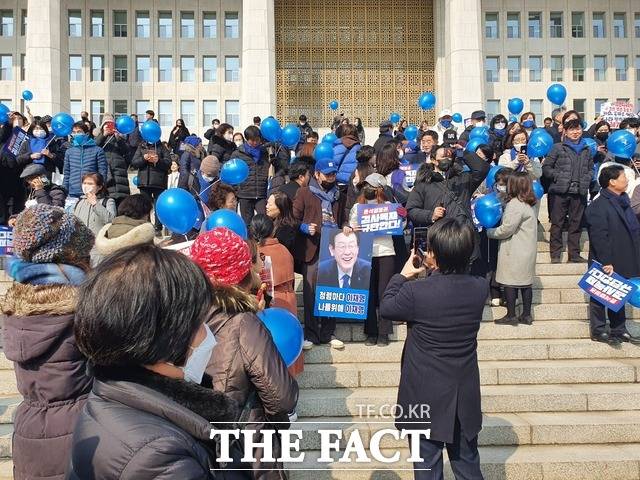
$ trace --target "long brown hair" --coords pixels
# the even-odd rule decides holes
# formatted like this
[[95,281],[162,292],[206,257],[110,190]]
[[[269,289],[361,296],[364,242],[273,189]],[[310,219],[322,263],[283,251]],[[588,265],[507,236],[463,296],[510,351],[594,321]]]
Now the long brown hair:
[[365,191],[370,190],[375,190],[375,197],[376,203],[381,204],[385,203],[387,200],[384,190],[382,187],[375,188],[371,186],[365,182],[362,187],[360,191],[360,195],[358,196],[357,203],[362,204],[366,204],[368,201],[365,195]]
[[293,204],[290,198],[282,191],[276,191],[271,194],[273,195],[276,207],[280,210],[280,214],[274,221],[276,230],[282,225],[295,227],[297,223],[293,214]]
[[534,206],[537,202],[537,200],[533,190],[532,180],[529,174],[525,172],[515,172],[509,176],[507,184],[507,193],[508,201],[515,198],[524,203]]

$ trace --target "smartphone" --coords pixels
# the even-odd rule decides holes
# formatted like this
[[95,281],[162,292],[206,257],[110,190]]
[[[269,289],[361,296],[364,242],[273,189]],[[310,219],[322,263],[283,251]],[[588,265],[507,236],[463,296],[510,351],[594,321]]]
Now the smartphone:
[[520,152],[518,153],[525,154],[526,156],[527,151],[527,147],[528,146],[524,145],[520,147]]
[[423,263],[426,251],[427,251],[427,239],[428,227],[415,227],[414,230],[414,243],[413,247],[414,255],[414,267],[419,268]]

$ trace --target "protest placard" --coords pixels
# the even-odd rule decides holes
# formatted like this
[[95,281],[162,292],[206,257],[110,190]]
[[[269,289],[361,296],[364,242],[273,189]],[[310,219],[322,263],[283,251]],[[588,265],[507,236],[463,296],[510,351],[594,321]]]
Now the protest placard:
[[367,316],[371,268],[371,259],[373,243],[373,234],[355,233],[345,235],[341,229],[325,227],[322,230],[315,300],[314,315],[318,316],[365,320]]
[[398,215],[397,210],[402,205],[393,203],[387,204],[357,204],[357,221],[361,228],[363,233],[375,232],[381,235],[403,235],[403,229],[404,219]]
[[0,226],[0,256],[9,256],[13,254],[13,229],[10,227]]
[[399,169],[405,173],[405,177],[403,181],[403,186],[406,190],[410,191],[413,187],[415,183],[416,176],[418,168],[419,168],[420,164],[407,163],[399,165]]
[[19,153],[21,149],[23,144],[28,138],[27,132],[26,132],[19,127],[14,127],[11,135],[5,144],[3,148],[3,152],[11,157],[15,159]]
[[628,102],[620,101],[614,102],[606,102],[601,105],[600,114],[603,118],[603,120],[607,121],[612,129],[616,129],[619,128],[620,122],[626,118],[632,117],[636,117],[634,109],[634,105]]
[[601,303],[609,309],[616,312],[623,308],[627,301],[636,290],[636,286],[628,282],[627,279],[613,272],[610,276],[603,271],[601,263],[593,262],[587,272],[578,283],[578,286],[593,298]]

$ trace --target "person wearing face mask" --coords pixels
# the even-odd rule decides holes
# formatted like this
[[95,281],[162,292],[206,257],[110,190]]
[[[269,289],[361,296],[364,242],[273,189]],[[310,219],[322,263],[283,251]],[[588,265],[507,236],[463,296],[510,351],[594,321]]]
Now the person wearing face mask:
[[178,188],[178,183],[180,175],[178,162],[172,160],[171,164],[170,171],[168,175],[167,184],[167,189],[174,188]]
[[468,142],[470,137],[470,133],[473,128],[477,127],[481,127],[485,125],[486,114],[483,110],[480,110],[472,112],[470,125],[460,134],[459,139],[462,142]]
[[515,172],[525,172],[529,174],[533,180],[539,179],[542,175],[542,167],[540,161],[536,158],[532,158],[527,155],[528,134],[524,131],[520,131],[514,135],[507,137],[504,144],[505,150],[499,159],[498,164],[503,166],[512,168]]
[[84,111],[82,112],[81,113],[81,122],[85,124],[87,128],[87,132],[90,136],[92,133],[96,128],[96,124],[90,119],[89,114],[88,112]]
[[221,166],[219,161],[214,155],[207,155],[202,161],[198,170],[195,175],[198,182],[196,191],[200,206],[204,210],[205,216],[209,213],[205,208],[208,202],[211,189],[215,181],[218,180]]
[[[260,286],[259,270],[263,267],[256,246],[251,247],[238,235],[225,228],[217,227],[198,236],[190,250],[191,259],[203,269],[213,286],[214,301],[207,311],[207,323],[218,342],[205,372],[211,376],[213,389],[227,394],[241,406],[249,410],[248,420],[251,429],[257,430],[253,441],[259,441],[262,436],[258,431],[265,429],[288,429],[289,418],[288,413],[295,410],[298,397],[298,385],[289,372],[263,323],[256,315],[260,308],[255,292]],[[253,468],[253,478],[263,480],[280,480],[283,466],[278,462],[262,462],[262,450],[258,448],[252,452],[257,461],[243,468]],[[280,448],[276,440],[274,447],[274,458],[279,458]]]
[[172,152],[179,155],[181,152],[181,145],[185,138],[190,135],[189,131],[186,127],[182,119],[177,119],[174,127],[171,132],[169,137],[168,144]]
[[535,115],[533,112],[526,112],[521,115],[520,119],[520,123],[525,130],[528,135],[530,135],[532,131],[536,128]]
[[60,185],[52,184],[47,176],[47,172],[44,166],[40,164],[33,163],[28,165],[24,169],[20,176],[30,188],[25,206],[27,208],[39,204],[45,204],[60,207],[64,207],[66,198],[66,192]]
[[502,152],[504,149],[504,142],[507,136],[507,126],[508,122],[505,116],[501,114],[497,114],[491,119],[489,133],[490,139],[490,143],[495,152]]
[[231,155],[237,148],[234,142],[234,129],[229,123],[224,123],[219,125],[214,134],[210,137],[208,146],[207,147],[207,152],[211,155],[215,155],[223,164],[229,159]]
[[453,123],[452,118],[452,112],[448,109],[443,109],[439,114],[437,123],[432,127],[428,129],[437,132],[440,137],[442,137],[445,131],[452,129],[457,132],[457,126]]
[[85,409],[79,415],[72,440],[69,479],[103,478],[136,479],[150,475],[157,479],[182,478],[215,479],[216,475],[215,443],[209,439],[212,428],[228,429],[238,416],[238,406],[230,396],[211,390],[211,378],[204,372],[218,342],[206,324],[215,301],[215,293],[203,271],[182,253],[144,245],[126,249],[107,259],[91,273],[80,290],[74,333],[80,350],[92,364],[95,378]]
[[115,122],[105,114],[105,120],[95,139],[96,144],[104,150],[105,156],[109,167],[108,174],[106,181],[106,189],[109,197],[115,201],[116,205],[120,203],[130,192],[128,173],[130,153],[126,138],[118,132],[115,127]]
[[378,155],[376,155],[376,172],[385,177],[386,184],[393,193],[393,197],[397,203],[406,204],[410,189],[408,185],[406,172],[400,169],[401,158],[400,153],[393,142],[384,146]]
[[200,189],[197,177],[197,172],[199,171],[201,162],[206,154],[205,150],[202,146],[202,142],[200,138],[194,135],[190,135],[185,138],[183,142],[183,151],[179,159],[180,170],[179,187],[192,192],[196,195],[199,193]]
[[233,142],[237,149],[238,148],[244,144],[245,140],[243,135],[241,132],[237,132],[233,134]]
[[28,141],[23,142],[21,148],[20,152],[15,159],[19,165],[25,166],[31,163],[42,164],[50,176],[54,171],[57,165],[57,145],[53,140],[54,135],[50,133],[48,128],[42,120],[37,120],[32,123],[27,131],[28,137]]
[[73,214],[78,217],[91,231],[96,236],[105,225],[111,223],[116,216],[117,211],[116,202],[111,198],[105,195],[104,181],[100,174],[94,173],[84,174],[82,181],[82,185],[83,195],[74,208]]
[[88,128],[86,124],[82,122],[76,122],[73,126],[71,141],[72,146],[65,151],[64,164],[64,187],[67,191],[69,196],[78,199],[83,195],[82,186],[82,179],[85,174],[90,173],[100,173],[103,179],[108,177],[108,165],[105,154],[103,149],[96,144],[94,140],[90,138]]
[[293,212],[301,233],[301,239],[297,242],[296,259],[300,263],[303,279],[304,321],[305,335],[304,348],[307,350],[318,344],[330,343],[333,348],[344,348],[344,343],[338,339],[334,337],[336,322],[335,318],[329,317],[315,317],[314,312],[316,278],[318,270],[319,250],[322,226],[336,228],[344,224],[343,220],[345,196],[341,195],[336,185],[337,168],[332,159],[318,159],[315,165],[315,172],[308,185],[299,188],[294,199]]

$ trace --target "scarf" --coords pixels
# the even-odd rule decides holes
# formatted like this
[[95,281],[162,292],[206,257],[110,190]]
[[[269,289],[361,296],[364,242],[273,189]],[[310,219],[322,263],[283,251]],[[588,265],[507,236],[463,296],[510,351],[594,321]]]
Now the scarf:
[[339,199],[339,192],[336,185],[330,190],[328,192],[321,188],[316,179],[312,177],[309,183],[309,190],[321,201],[323,224],[323,226],[333,227],[337,227],[333,214],[332,205]]
[[601,194],[610,200],[615,206],[618,205],[622,210],[624,220],[627,227],[631,233],[633,238],[637,238],[640,237],[640,224],[632,208],[631,208],[629,196],[625,193],[618,195],[608,189],[602,189]]
[[577,155],[579,155],[582,150],[586,147],[586,143],[583,137],[576,143],[574,143],[569,140],[568,139],[564,141],[564,144],[568,146],[573,150],[574,150]]
[[262,149],[259,147],[253,147],[248,144],[249,143],[244,143],[244,149],[245,153],[252,157],[254,161],[254,162],[258,163],[259,162],[262,155]]
[[496,136],[499,137],[504,137],[506,134],[506,129],[494,129],[493,131]]
[[[29,140],[30,149],[32,153],[38,153],[42,151],[45,147],[47,143],[51,136],[44,138],[31,137]],[[43,163],[42,158],[40,158],[32,163]]]
[[71,265],[66,264],[44,263],[33,263],[24,261],[16,257],[12,257],[8,262],[8,267],[9,276],[19,283],[35,285],[70,285],[77,286],[84,280],[85,272],[81,268]]

